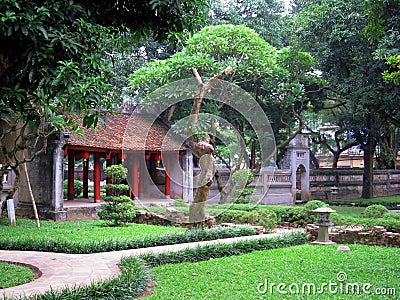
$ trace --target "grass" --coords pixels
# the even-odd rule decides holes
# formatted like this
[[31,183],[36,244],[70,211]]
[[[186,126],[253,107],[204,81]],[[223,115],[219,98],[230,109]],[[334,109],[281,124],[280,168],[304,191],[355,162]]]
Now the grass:
[[102,221],[94,220],[70,222],[56,222],[41,220],[41,227],[37,228],[34,220],[21,218],[17,218],[17,226],[14,227],[8,226],[8,219],[0,219],[0,239],[6,238],[15,239],[23,238],[27,240],[32,239],[41,238],[56,239],[62,241],[70,241],[81,242],[125,239],[138,238],[143,238],[151,236],[159,236],[168,233],[185,232],[186,229],[176,227],[158,226],[142,224],[131,224],[121,227],[107,227],[102,225]]
[[[157,267],[152,270],[156,281],[154,294],[144,299],[280,299],[382,299],[381,295],[368,295],[364,293],[360,295],[346,294],[346,283],[370,284],[371,288],[367,291],[375,292],[376,288],[395,288],[397,293],[387,299],[396,299],[400,290],[400,266],[398,262],[400,258],[400,251],[396,248],[389,248],[358,245],[350,245],[352,253],[336,252],[337,246],[325,246],[303,245],[286,248],[262,251],[257,251],[247,254],[216,259],[195,263],[184,263]],[[330,292],[327,285],[321,294],[312,295],[312,284],[316,286],[317,290],[323,285],[331,282],[337,284],[336,294]],[[310,284],[311,294],[307,294],[307,285],[304,293],[300,294],[303,284]],[[289,294],[281,294],[277,288],[282,282],[287,288],[279,287]],[[300,290],[298,294],[292,294],[291,291],[296,292],[295,287],[299,286]],[[342,282],[337,279],[347,275],[347,280]],[[343,293],[339,292],[341,283],[343,287]],[[333,286],[331,291],[335,291]]]
[[9,227],[4,219],[2,227],[0,224],[0,249],[9,250],[19,250],[42,251],[65,253],[93,253],[150,247],[183,243],[218,239],[252,235],[256,234],[256,230],[248,226],[226,227],[214,227],[209,229],[195,228],[191,230],[187,230],[179,227],[165,226],[159,226],[140,224],[131,224],[121,227],[103,227],[101,221],[84,221],[59,223],[49,222],[43,222],[42,227],[36,228],[32,220],[20,219],[16,221],[19,225],[15,227]]
[[33,271],[29,268],[21,265],[4,262],[0,262],[0,289],[2,289],[26,283],[31,281],[34,279],[34,275]]
[[330,206],[334,211],[335,209],[337,213],[342,215],[344,216],[359,217],[363,217],[363,213],[365,209],[365,207],[358,207],[340,206]]

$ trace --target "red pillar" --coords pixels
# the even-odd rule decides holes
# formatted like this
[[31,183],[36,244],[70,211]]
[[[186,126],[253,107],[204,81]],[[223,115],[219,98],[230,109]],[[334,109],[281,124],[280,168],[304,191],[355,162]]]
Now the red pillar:
[[132,162],[132,190],[134,199],[137,199],[138,197],[138,157],[135,155],[133,155]]
[[144,171],[146,167],[146,165],[145,161],[141,160],[140,160],[139,177],[139,195],[143,195],[144,191]]
[[73,200],[74,198],[74,150],[68,150],[68,195],[67,199],[69,200]]
[[83,194],[83,198],[88,198],[88,183],[89,163],[89,159],[83,159]]
[[171,170],[170,163],[170,157],[168,156],[166,157],[165,170],[165,195],[168,199],[170,197],[170,193],[171,183],[170,174]]
[[100,200],[100,155],[99,153],[95,153],[94,156],[94,202],[99,202]]

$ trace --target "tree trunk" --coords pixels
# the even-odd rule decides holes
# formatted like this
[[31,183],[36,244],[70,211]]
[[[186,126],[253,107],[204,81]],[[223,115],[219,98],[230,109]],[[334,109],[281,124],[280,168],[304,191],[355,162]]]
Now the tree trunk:
[[363,182],[362,193],[361,197],[368,199],[372,198],[374,193],[373,186],[373,169],[374,157],[375,149],[377,144],[376,133],[374,123],[370,114],[367,118],[367,126],[369,130],[367,141],[363,148],[364,152],[364,163]]
[[374,141],[370,141],[370,138],[368,138],[368,143],[363,147],[364,153],[364,161],[363,182],[362,193],[361,197],[364,198],[369,199],[373,197],[373,158],[375,150],[376,142]]

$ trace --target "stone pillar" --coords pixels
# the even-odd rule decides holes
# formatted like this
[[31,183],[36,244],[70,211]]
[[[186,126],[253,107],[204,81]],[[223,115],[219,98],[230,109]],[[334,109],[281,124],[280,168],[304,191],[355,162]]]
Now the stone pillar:
[[53,155],[53,177],[52,188],[53,192],[52,197],[52,208],[55,213],[56,214],[63,209],[64,199],[63,183],[64,167],[63,163],[64,153],[62,148],[64,144],[59,140],[53,140],[49,143],[54,150]]
[[[66,213],[63,209],[64,202],[63,195],[63,152],[62,148],[64,144],[62,133],[58,133],[49,137],[47,150],[27,165],[33,194],[36,202],[38,213],[40,217],[57,221],[66,221]],[[20,216],[33,217],[33,210],[26,179],[22,174],[22,180],[19,191],[19,200],[16,210],[16,214]]]
[[187,151],[183,157],[184,161],[184,168],[185,172],[184,185],[183,199],[189,202],[190,204],[193,200],[193,156],[191,150],[187,150]]

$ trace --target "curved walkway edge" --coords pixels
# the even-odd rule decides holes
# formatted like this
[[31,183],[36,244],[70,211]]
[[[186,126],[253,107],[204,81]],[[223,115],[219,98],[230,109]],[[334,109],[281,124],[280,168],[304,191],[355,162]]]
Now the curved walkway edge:
[[92,283],[108,279],[118,275],[120,271],[118,265],[122,257],[135,256],[139,256],[145,254],[154,254],[177,251],[200,246],[225,243],[232,243],[245,240],[271,238],[280,235],[280,233],[273,233],[260,235],[231,238],[189,243],[169,245],[145,248],[108,252],[89,254],[70,254],[47,252],[23,251],[16,251],[0,250],[0,260],[28,264],[37,267],[42,273],[41,277],[31,282],[21,285],[4,289],[0,289],[0,299],[4,299],[4,297],[17,297],[21,295],[30,296],[30,295],[43,293],[51,289],[58,290],[67,287],[88,285]]

